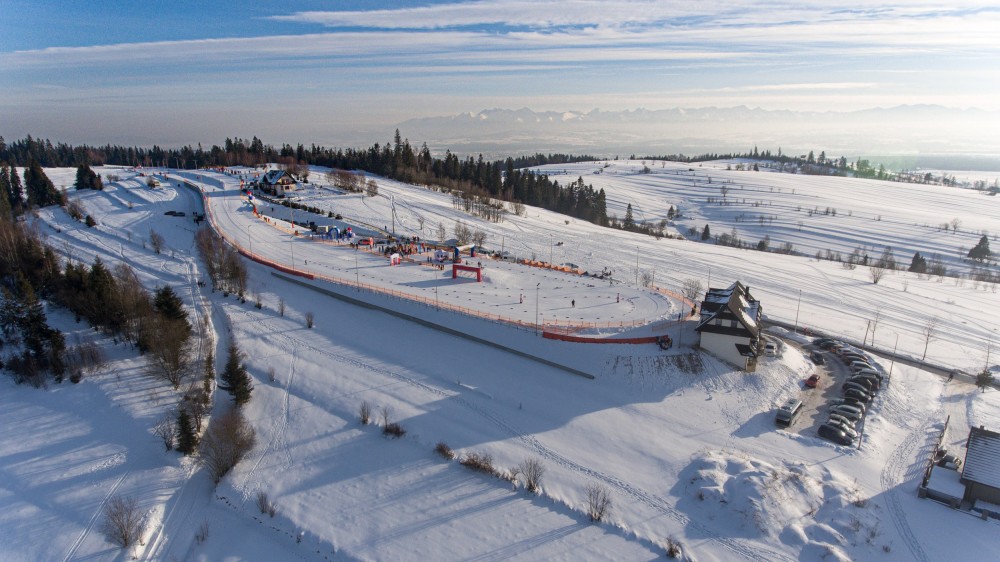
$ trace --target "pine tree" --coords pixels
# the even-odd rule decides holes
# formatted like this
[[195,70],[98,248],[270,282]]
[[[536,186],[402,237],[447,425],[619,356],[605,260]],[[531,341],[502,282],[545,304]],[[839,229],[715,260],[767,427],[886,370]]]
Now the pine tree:
[[623,225],[623,230],[632,230],[635,226],[633,215],[632,206],[630,202],[627,206],[626,212]]
[[992,373],[988,368],[984,368],[983,371],[978,374],[976,380],[976,386],[980,388],[983,393],[985,392],[988,387],[992,385],[994,378]]
[[925,258],[918,252],[916,252],[912,259],[911,263],[907,271],[918,273],[926,273],[927,269],[927,263]]
[[24,192],[20,176],[17,172],[16,168],[11,167],[9,173],[9,193],[11,209],[15,216],[21,214],[24,209]]
[[12,199],[9,173],[9,169],[5,164],[0,167],[0,220],[12,217],[11,216],[11,199]]
[[701,236],[701,240],[709,240],[711,237],[710,228],[708,224],[706,224],[702,232]]
[[164,286],[156,290],[153,306],[156,311],[165,317],[172,320],[182,320],[187,324],[187,313],[183,307],[183,303],[171,286]]
[[241,362],[242,358],[242,354],[235,342],[229,344],[228,353],[228,358],[223,372],[221,378],[224,384],[218,386],[232,395],[237,406],[241,406],[249,402],[253,388],[246,366]]
[[177,424],[177,450],[187,456],[193,454],[197,447],[197,438],[190,415],[185,408],[180,408],[178,413]]
[[24,179],[25,189],[27,193],[29,207],[43,207],[61,203],[62,197],[51,181],[45,174],[40,165],[36,160],[32,160],[24,173]]
[[985,261],[991,257],[991,251],[989,247],[989,241],[987,235],[983,235],[977,245],[969,251],[967,256],[972,259],[982,262]]

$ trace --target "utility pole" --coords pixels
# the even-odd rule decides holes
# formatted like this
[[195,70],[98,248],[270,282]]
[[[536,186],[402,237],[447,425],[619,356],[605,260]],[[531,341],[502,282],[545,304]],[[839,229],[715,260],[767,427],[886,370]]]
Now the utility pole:
[[394,197],[391,193],[390,195],[392,223],[392,235],[395,236],[395,216]]
[[639,248],[640,247],[636,246],[636,269],[635,284],[637,288],[639,284]]
[[249,253],[252,258],[252,239],[250,234],[250,230],[252,225],[252,223],[247,225],[248,234],[249,252]]
[[536,334],[539,333],[539,326],[538,322],[539,312],[539,295],[540,281],[536,286],[536,316],[535,320],[536,328]]
[[[360,292],[360,284],[359,275],[358,258],[357,247],[355,247],[356,277],[356,283],[357,291]],[[436,286],[435,288],[435,293],[436,291]]]
[[797,307],[796,312],[795,323],[793,333],[797,334],[797,327],[799,316],[800,307],[801,301],[801,288],[799,291]]
[[898,333],[897,333],[890,365],[890,369],[888,374],[888,378],[891,382],[892,371],[893,371],[894,362],[896,355],[896,351],[898,347],[898,341],[899,337]]

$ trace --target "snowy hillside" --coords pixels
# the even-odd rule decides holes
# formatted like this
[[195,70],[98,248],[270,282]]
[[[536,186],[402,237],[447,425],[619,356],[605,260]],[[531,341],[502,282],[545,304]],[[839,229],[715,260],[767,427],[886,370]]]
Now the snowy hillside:
[[[536,208],[491,224],[454,208],[450,195],[379,178],[377,197],[340,193],[315,169],[300,202],[342,215],[360,234],[384,229],[432,240],[441,224],[450,238],[457,220],[487,233],[486,248],[596,272],[614,270],[611,282],[485,259],[483,284],[415,263],[395,267],[368,253],[288,234],[289,209],[257,202],[269,222],[254,217],[233,174],[170,171],[162,189],[150,190],[129,172],[102,192],[71,192],[100,223],[90,230],[54,207],[39,212],[38,226],[57,253],[78,261],[129,261],[150,287],[170,283],[223,346],[232,337],[244,348],[256,388],[245,410],[259,437],[254,452],[214,489],[204,468],[160,446],[150,429],[180,398],[169,386],[144,373],[145,359],[50,308],[49,317],[71,340],[97,341],[109,349],[107,369],[42,392],[1,380],[0,419],[7,430],[0,439],[0,550],[5,560],[129,559],[99,536],[101,506],[115,494],[134,495],[149,519],[145,539],[133,554],[142,560],[641,560],[662,558],[672,542],[693,560],[993,559],[1000,554],[995,525],[916,497],[923,462],[945,417],[952,417],[948,443],[957,449],[972,425],[1000,428],[1000,400],[959,378],[954,381],[896,362],[892,382],[871,407],[860,448],[835,446],[814,436],[819,418],[810,417],[788,431],[774,429],[774,408],[792,396],[817,401],[838,394],[835,387],[803,391],[802,381],[816,370],[796,345],[804,338],[781,330],[783,352],[746,374],[693,349],[692,321],[669,327],[678,345],[666,353],[654,345],[580,344],[542,339],[532,326],[602,324],[604,332],[674,320],[683,303],[636,285],[649,272],[655,285],[676,291],[690,277],[718,287],[742,280],[762,302],[766,316],[859,341],[877,316],[876,345],[920,358],[927,318],[941,318],[927,355],[930,362],[970,370],[982,368],[1000,300],[993,288],[896,272],[874,285],[865,270],[811,257],[818,250],[841,251],[892,244],[901,263],[915,250],[949,252],[973,239],[970,230],[1000,231],[992,199],[952,189],[734,171],[667,164],[642,175],[640,161],[551,166],[544,171],[605,188],[611,211],[621,216],[631,202],[637,220],[659,221],[670,205],[682,208],[676,231],[712,224],[712,230],[791,243],[807,256],[789,256],[636,235],[587,224]],[[591,380],[519,355],[325,295],[250,261],[250,290],[263,301],[260,309],[197,284],[206,275],[193,251],[193,211],[201,211],[201,195],[175,181],[178,174],[204,191],[218,229],[248,252],[298,271],[340,280],[342,284],[304,283],[361,299],[593,375]],[[434,453],[440,442],[462,455],[490,455],[499,473],[533,458],[546,468],[538,495]],[[359,424],[358,411],[365,400],[407,430],[399,440],[384,437],[379,426]],[[607,490],[613,507],[603,523],[589,521],[586,495],[593,488]],[[259,513],[253,498],[262,490],[277,504],[274,518]],[[731,206],[704,204],[729,179]],[[959,232],[936,232],[937,217],[961,218]],[[48,170],[56,185],[71,185],[73,170]],[[161,255],[147,246],[151,230],[167,240]],[[837,217],[804,213],[806,207],[837,207]],[[765,223],[734,219],[754,212],[776,216]],[[397,295],[356,291],[350,281]],[[228,394],[217,393],[216,413],[229,404]],[[477,318],[441,305],[476,310]]]

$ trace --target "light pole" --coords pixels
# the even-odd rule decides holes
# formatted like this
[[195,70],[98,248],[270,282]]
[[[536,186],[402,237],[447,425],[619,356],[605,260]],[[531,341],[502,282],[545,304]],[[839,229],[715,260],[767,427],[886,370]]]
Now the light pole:
[[291,268],[294,272],[294,234],[290,240],[290,246],[291,264]]
[[801,290],[800,288],[799,292],[796,312],[795,323],[793,333],[797,333],[797,326],[799,315],[801,300]]
[[540,281],[536,286],[536,316],[535,320],[536,328],[536,335],[539,331],[539,295]]
[[358,292],[360,292],[360,283],[359,274],[358,257],[357,248],[355,248],[356,276],[356,284]]
[[550,233],[550,256],[549,265],[552,266],[554,241],[552,236]]
[[247,225],[248,234],[249,252],[249,253],[252,258],[252,239],[250,234],[250,230],[252,225],[252,223]]
[[637,288],[639,284],[639,248],[637,245],[636,250],[636,271],[635,284]]
[[891,360],[890,369],[887,377],[891,383],[891,378],[895,359],[896,355],[896,351],[898,346],[898,342],[899,336],[897,332],[892,356]]

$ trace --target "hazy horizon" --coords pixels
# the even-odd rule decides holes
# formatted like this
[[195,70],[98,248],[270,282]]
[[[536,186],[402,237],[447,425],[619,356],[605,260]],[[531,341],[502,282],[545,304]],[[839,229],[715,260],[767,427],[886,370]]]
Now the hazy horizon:
[[[878,127],[879,145],[861,146],[872,137],[853,124],[822,124],[805,119],[796,130],[738,121],[711,125],[722,132],[703,136],[672,129],[635,136],[637,144],[655,140],[648,152],[674,147],[719,145],[714,151],[757,144],[800,145],[801,133],[811,133],[809,148],[854,147],[853,152],[924,153],[928,151],[993,153],[995,146],[974,147],[1000,125],[1000,73],[999,8],[985,1],[969,0],[946,7],[920,1],[889,5],[860,1],[834,7],[810,0],[791,6],[748,0],[715,5],[668,1],[618,0],[422,2],[344,1],[331,10],[325,1],[282,3],[271,0],[234,4],[128,4],[106,0],[83,4],[16,0],[8,7],[6,33],[0,39],[0,133],[7,138],[35,136],[79,144],[178,145],[219,144],[228,136],[259,137],[272,144],[293,143],[356,146],[389,140],[395,127],[422,119],[442,119],[495,108],[529,108],[535,112],[605,112],[662,111],[678,108],[749,108],[773,112],[845,114],[878,108],[931,106],[985,112],[976,119],[932,120],[928,113],[896,134]],[[536,130],[516,148],[530,151],[565,144],[561,131],[549,137]],[[627,134],[611,127],[586,131],[593,139]],[[400,131],[414,142],[436,143],[455,137],[422,138],[418,131]],[[489,146],[487,138],[469,139],[477,146]]]

